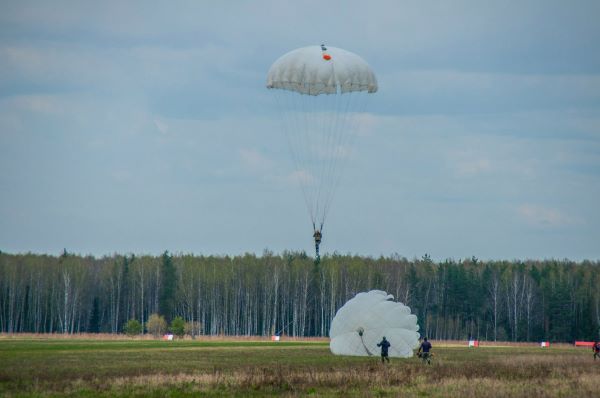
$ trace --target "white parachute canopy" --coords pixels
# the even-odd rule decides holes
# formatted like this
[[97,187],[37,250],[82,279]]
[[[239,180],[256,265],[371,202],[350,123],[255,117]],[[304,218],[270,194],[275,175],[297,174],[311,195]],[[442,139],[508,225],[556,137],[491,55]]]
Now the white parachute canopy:
[[321,229],[330,207],[336,187],[340,180],[346,160],[352,157],[352,144],[356,135],[370,119],[364,111],[368,95],[377,91],[378,87],[375,75],[366,61],[354,53],[334,47],[314,45],[294,50],[282,56],[273,63],[268,72],[266,86],[274,95],[282,121],[282,129],[287,139],[295,168],[292,178],[301,188],[311,220],[315,229]]
[[267,88],[283,89],[311,95],[344,93],[358,91],[376,92],[378,88],[375,76],[369,65],[359,56],[351,52],[342,49],[315,45],[297,49],[285,54],[272,64],[267,76]]
[[359,293],[347,302],[338,310],[332,322],[330,330],[330,348],[333,354],[353,356],[368,356],[380,354],[380,348],[376,346],[385,336],[391,345],[389,349],[389,357],[413,357],[413,350],[419,346],[419,328],[416,315],[412,314],[410,308],[399,302],[394,302],[394,296],[379,290],[372,291]]

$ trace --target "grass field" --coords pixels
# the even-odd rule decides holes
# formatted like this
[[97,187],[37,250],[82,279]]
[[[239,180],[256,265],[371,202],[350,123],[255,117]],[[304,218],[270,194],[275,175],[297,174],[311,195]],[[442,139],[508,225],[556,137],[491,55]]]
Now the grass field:
[[391,365],[381,365],[378,358],[336,357],[331,354],[326,341],[273,342],[241,340],[183,341],[56,339],[5,337],[0,339],[0,396],[14,397],[37,396],[78,396],[95,397],[132,396],[177,397],[200,396],[353,396],[478,397],[501,396],[526,397],[600,397],[600,361],[593,362],[591,350],[566,346],[559,346],[543,349],[536,347],[481,347],[476,349],[434,342],[435,357],[432,366],[424,365],[417,358],[392,360]]

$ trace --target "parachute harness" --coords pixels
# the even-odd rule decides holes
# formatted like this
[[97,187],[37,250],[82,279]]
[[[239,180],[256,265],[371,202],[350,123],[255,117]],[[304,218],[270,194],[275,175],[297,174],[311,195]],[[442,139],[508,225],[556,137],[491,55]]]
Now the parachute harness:
[[316,228],[314,221],[313,223],[313,228],[314,232],[313,236],[315,241],[315,250],[316,252],[315,263],[320,264],[320,259],[319,248],[322,238],[323,224],[322,222],[319,229]]

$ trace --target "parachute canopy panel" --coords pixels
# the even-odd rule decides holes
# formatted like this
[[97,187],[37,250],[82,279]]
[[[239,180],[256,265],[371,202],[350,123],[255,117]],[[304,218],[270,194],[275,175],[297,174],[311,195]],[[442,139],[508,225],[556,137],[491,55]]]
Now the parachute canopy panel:
[[281,89],[293,91],[303,94],[313,95],[343,93],[362,91],[373,93],[378,89],[376,77],[367,62],[359,56],[349,51],[333,47],[326,48],[315,45],[294,50],[280,57],[271,67],[267,76],[267,88]]
[[410,308],[399,302],[393,301],[394,297],[383,291],[374,290],[367,292],[359,293],[338,310],[332,322],[330,330],[330,349],[334,355],[365,356],[378,355],[380,350],[377,346],[384,336],[390,342],[389,357],[412,357],[414,349],[418,347],[419,329],[416,316],[412,314]]

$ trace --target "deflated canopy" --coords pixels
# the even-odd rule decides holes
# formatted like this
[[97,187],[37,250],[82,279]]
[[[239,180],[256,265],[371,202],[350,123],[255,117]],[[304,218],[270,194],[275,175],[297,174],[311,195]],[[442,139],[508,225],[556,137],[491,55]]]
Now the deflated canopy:
[[332,322],[330,330],[330,350],[337,355],[362,356],[379,355],[381,349],[376,346],[384,336],[390,342],[389,357],[412,357],[414,349],[418,347],[419,329],[416,316],[412,314],[410,308],[399,302],[393,302],[394,297],[383,291],[374,290],[367,292],[359,293],[338,310]]
[[357,91],[366,91],[370,93],[376,92],[378,87],[375,75],[368,64],[359,56],[353,53],[339,48],[314,45],[294,50],[280,57],[270,68],[267,78],[267,88],[283,89],[311,95],[342,93]]

